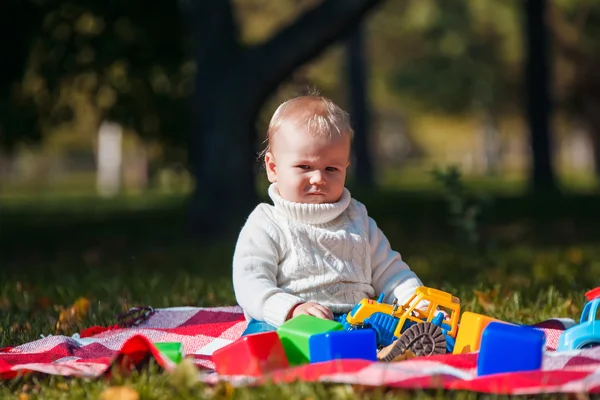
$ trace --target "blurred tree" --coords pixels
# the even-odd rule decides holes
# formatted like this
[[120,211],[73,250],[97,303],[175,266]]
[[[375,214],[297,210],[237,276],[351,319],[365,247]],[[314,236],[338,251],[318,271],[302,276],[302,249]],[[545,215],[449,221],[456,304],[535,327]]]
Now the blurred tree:
[[547,17],[547,7],[546,0],[526,0],[524,4],[527,50],[525,82],[526,90],[527,111],[532,153],[533,153],[531,183],[534,193],[546,194],[559,192],[552,162],[552,137],[550,123],[552,103],[550,91],[550,71],[548,30],[546,21]]
[[0,66],[0,148],[10,150],[19,142],[34,140],[39,140],[39,130],[37,125],[36,110],[31,100],[24,95],[20,83],[24,75],[32,42],[35,36],[35,32],[41,21],[41,14],[39,8],[27,1],[11,0],[6,0],[0,3],[0,52],[2,59]]
[[195,38],[195,58],[198,70],[194,93],[194,127],[190,142],[190,156],[197,185],[192,200],[192,222],[198,230],[213,235],[237,229],[252,207],[256,204],[253,174],[251,166],[255,156],[254,145],[257,136],[255,122],[261,106],[272,92],[299,66],[315,57],[329,45],[348,34],[351,30],[380,0],[327,0],[311,4],[301,15],[270,37],[253,45],[241,45],[238,26],[231,1],[209,2],[186,0],[184,10]]
[[[522,98],[524,50],[522,32],[529,32],[529,28],[521,29],[519,22],[526,3],[502,0],[450,2],[430,0],[416,0],[396,5],[403,11],[387,14],[374,29],[382,32],[387,39],[380,47],[380,51],[400,59],[395,65],[388,67],[392,72],[396,90],[408,99],[406,104],[423,112],[439,112],[453,114],[467,113],[478,116],[481,122],[481,132],[487,172],[493,174],[498,170],[501,147],[498,124],[502,116],[521,112],[526,103],[514,100]],[[543,143],[549,138],[548,130],[543,127],[539,130],[537,122],[530,138],[534,166],[531,171],[531,188],[555,187],[553,167],[550,161],[550,148]],[[543,76],[533,76],[537,84]],[[539,26],[531,26],[535,31]],[[538,36],[531,36],[536,41]]]
[[[192,222],[200,231],[216,234],[238,224],[256,202],[252,169],[256,132],[255,123],[258,112],[265,100],[299,66],[315,57],[329,45],[346,35],[380,0],[305,0],[298,3],[304,11],[291,17],[277,32],[259,40],[243,42],[233,0],[210,2],[195,0],[157,0],[149,4],[142,0],[97,2],[49,0],[15,0],[0,6],[0,15],[7,18],[5,37],[14,36],[20,40],[12,44],[16,49],[10,82],[22,80],[17,91],[34,104],[38,122],[42,129],[75,119],[85,119],[90,140],[103,120],[113,120],[135,129],[143,138],[157,138],[168,144],[188,144],[190,161],[197,183],[192,202]],[[9,135],[3,133],[2,140],[21,137],[24,129],[13,129]],[[29,15],[38,15],[29,23],[23,23]],[[192,124],[188,124],[189,114],[193,116]]]
[[425,0],[410,2],[403,19],[404,32],[412,42],[397,52],[405,59],[397,67],[394,80],[397,90],[428,111],[458,114],[473,112],[481,121],[481,133],[483,137],[487,173],[494,174],[498,170],[500,146],[498,130],[498,122],[501,115],[515,111],[518,106],[514,101],[519,83],[518,59],[511,53],[516,45],[510,42],[515,34],[514,23],[510,24],[516,17],[516,8],[514,2],[485,1],[443,2]]
[[563,0],[556,0],[550,3],[549,23],[556,52],[556,91],[558,98],[558,106],[569,114],[580,123],[585,125],[590,135],[595,162],[594,168],[599,185],[600,183],[600,76],[598,72],[600,68],[600,43],[598,39],[600,32],[600,0],[588,0],[575,3]]
[[367,73],[364,46],[364,31],[363,24],[359,23],[352,31],[346,41],[346,46],[347,60],[345,64],[347,71],[347,75],[349,91],[349,110],[355,134],[353,146],[355,179],[357,184],[364,187],[373,187],[375,183],[374,176],[370,138],[369,134],[371,114],[369,104],[368,86],[366,82]]
[[168,143],[183,144],[185,137],[187,100],[191,92],[195,69],[192,60],[187,57],[187,35],[177,3],[169,0],[157,0],[149,4],[141,0],[96,2],[48,0],[31,1],[44,11],[39,34],[30,52],[29,65],[23,88],[34,100],[41,120],[50,127],[77,118],[88,118],[89,134],[95,134],[98,126],[106,119],[116,121],[135,130],[144,138],[159,138]]

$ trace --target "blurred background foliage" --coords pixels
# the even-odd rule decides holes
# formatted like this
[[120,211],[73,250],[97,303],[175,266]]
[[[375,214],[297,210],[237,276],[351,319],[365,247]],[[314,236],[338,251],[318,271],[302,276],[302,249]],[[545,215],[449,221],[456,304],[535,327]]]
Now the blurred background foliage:
[[[160,171],[176,166],[169,174],[184,180],[188,169],[186,145],[193,110],[190,99],[195,79],[211,79],[197,64],[194,55],[194,40],[186,22],[184,2],[158,0],[150,5],[140,1],[89,3],[50,0],[12,1],[3,3],[3,33],[14,40],[6,41],[4,53],[15,59],[4,66],[2,102],[1,141],[3,148],[5,194],[52,181],[52,186],[93,172],[94,146],[99,125],[104,120],[119,121],[126,129],[125,149],[145,148],[151,184],[160,186]],[[521,2],[513,0],[442,2],[425,0],[419,1],[384,2],[365,23],[365,51],[369,74],[368,89],[373,118],[370,141],[374,144],[378,183],[392,185],[431,164],[459,164],[467,176],[492,174],[518,181],[524,181],[529,160],[523,109],[523,22]],[[597,32],[600,2],[591,0],[575,3],[563,0],[549,1],[549,25],[552,32],[552,92],[557,104],[553,126],[558,143],[555,156],[558,170],[567,185],[588,189],[595,189],[598,173],[599,93],[597,73],[598,55]],[[343,77],[345,44],[339,41],[315,60],[299,68],[264,103],[256,126],[261,133],[277,103],[293,94],[315,89],[347,106],[349,85]],[[232,2],[242,47],[264,42],[319,1],[295,1],[237,0]],[[48,164],[68,163],[73,168],[48,168]],[[209,99],[214,93],[202,93]]]
[[[3,63],[0,90],[0,160],[1,196],[6,205],[34,196],[94,195],[96,188],[98,129],[104,121],[115,121],[123,126],[121,194],[137,194],[154,192],[188,194],[194,190],[194,177],[210,185],[232,179],[202,164],[194,173],[193,154],[201,161],[225,152],[194,143],[211,112],[225,109],[217,118],[235,120],[245,105],[236,103],[246,92],[239,74],[245,71],[244,59],[265,57],[261,53],[278,35],[324,2],[315,0],[239,0],[199,6],[193,1],[157,0],[150,5],[138,0],[96,3],[50,0],[8,0],[0,6],[1,34],[12,39],[3,42],[2,51],[11,61]],[[526,116],[524,66],[526,56],[524,3],[516,0],[462,1],[407,0],[380,2],[360,25],[364,43],[363,52],[369,122],[366,138],[378,188],[424,192],[438,190],[428,171],[437,166],[456,165],[467,182],[473,182],[496,194],[526,194],[532,153]],[[548,0],[546,17],[551,41],[551,95],[554,106],[549,134],[554,138],[553,163],[565,192],[597,193],[600,166],[600,81],[596,73],[600,51],[597,39],[600,1]],[[290,96],[316,90],[351,109],[353,79],[348,77],[348,41],[340,34],[324,51],[306,56],[310,61],[293,68],[290,74],[266,83],[250,106],[259,106],[252,129],[227,139],[234,159],[240,154],[250,160],[238,138],[250,138],[253,154],[261,149],[265,128],[276,105]],[[259,194],[263,194],[266,183],[258,163],[253,167]],[[250,199],[246,185],[235,189]],[[218,15],[224,18],[230,25],[216,23]],[[198,170],[217,177],[208,181]],[[214,22],[196,28],[203,19]],[[255,65],[268,65],[270,60],[265,58]],[[349,184],[359,186],[354,173]],[[241,54],[240,58],[227,58],[229,54]],[[247,67],[249,75],[258,70]]]

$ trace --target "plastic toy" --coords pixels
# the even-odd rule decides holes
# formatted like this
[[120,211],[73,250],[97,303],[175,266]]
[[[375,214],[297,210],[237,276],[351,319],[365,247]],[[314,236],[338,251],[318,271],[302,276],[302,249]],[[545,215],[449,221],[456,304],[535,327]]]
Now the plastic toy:
[[154,343],[155,347],[165,356],[175,363],[181,362],[183,355],[183,348],[182,343],[178,342],[158,342]]
[[490,322],[483,332],[477,364],[477,375],[480,376],[498,373],[536,370],[540,369],[547,335],[542,331],[531,327],[495,322]]
[[453,350],[453,354],[460,354],[476,352],[480,349],[481,338],[484,330],[490,322],[507,323],[484,315],[466,311],[461,315],[460,326],[456,338],[456,342]]
[[585,295],[588,301],[590,301],[596,298],[600,297],[600,287],[597,287],[585,293]]
[[364,329],[363,330],[343,331],[335,331],[312,335],[309,339],[310,362],[312,363],[332,360],[335,359],[363,359],[377,361],[376,340],[375,331]]
[[309,339],[312,335],[322,333],[334,331],[343,330],[343,326],[339,323],[335,321],[322,319],[307,315],[300,315],[287,321],[276,329],[281,341],[290,365],[298,365],[308,363],[310,359],[309,343]]
[[276,369],[288,367],[288,363],[283,346],[278,335],[275,331],[271,331],[247,335],[226,346],[215,351],[212,356],[216,372],[223,375],[237,375],[260,376],[265,373]]
[[[342,323],[347,330],[369,328],[375,330],[378,348],[383,348],[395,343],[395,348],[385,357],[386,361],[394,359],[404,351],[409,349],[417,355],[427,355],[444,353],[453,351],[455,339],[458,329],[458,319],[460,315],[460,300],[448,293],[435,289],[422,286],[416,289],[414,295],[403,305],[382,303],[383,293],[376,302],[370,299],[364,299],[354,307],[350,313],[342,317]],[[435,313],[441,309],[448,312],[448,318],[441,312]],[[416,306],[422,306],[426,305],[427,310],[423,311]]]
[[589,301],[585,305],[580,318],[580,323],[564,331],[559,338],[557,351],[561,351],[581,349],[600,346],[600,287],[586,292],[586,297]]

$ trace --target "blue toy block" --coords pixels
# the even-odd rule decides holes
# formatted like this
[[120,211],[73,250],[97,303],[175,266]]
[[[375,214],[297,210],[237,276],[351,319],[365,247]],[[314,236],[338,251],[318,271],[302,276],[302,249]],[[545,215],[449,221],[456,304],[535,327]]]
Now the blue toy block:
[[342,331],[334,331],[317,334],[312,335],[309,339],[310,361],[312,363],[332,360],[335,359],[361,359],[377,361],[377,349],[376,334],[374,330],[370,329],[358,329],[360,330]]
[[546,339],[546,334],[542,331],[531,327],[508,324],[497,322],[490,322],[483,332],[477,364],[477,375],[480,376],[498,373],[524,371],[537,370],[541,368]]
[[298,315],[283,324],[277,328],[277,333],[280,338],[290,365],[294,366],[309,363],[310,359],[309,340],[312,335],[319,334],[332,331],[343,330],[343,326],[339,323],[331,320],[323,319],[308,315]]

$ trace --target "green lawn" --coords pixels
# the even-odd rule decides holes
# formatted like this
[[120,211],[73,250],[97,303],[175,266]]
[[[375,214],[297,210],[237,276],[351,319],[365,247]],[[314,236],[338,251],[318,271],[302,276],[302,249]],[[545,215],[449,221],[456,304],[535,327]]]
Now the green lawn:
[[[116,315],[134,305],[169,306],[214,306],[234,303],[229,272],[233,241],[207,246],[185,235],[185,197],[154,194],[102,200],[89,196],[19,198],[3,198],[0,219],[0,252],[3,266],[0,270],[0,347],[38,339],[40,334],[72,334],[87,326],[114,324]],[[376,192],[356,190],[355,195],[365,203],[392,243],[427,285],[450,291],[461,298],[464,309],[515,322],[531,323],[552,317],[578,318],[584,299],[584,291],[597,285],[600,274],[600,238],[596,222],[600,216],[599,198],[589,195],[573,195],[557,198],[496,197],[481,226],[482,241],[477,250],[454,240],[445,201],[434,193],[386,191]],[[32,378],[0,384],[0,395],[27,398],[96,398],[107,386],[124,384],[132,387],[144,398],[287,398],[292,399],[413,397],[414,393],[401,391],[383,392],[342,385],[298,384],[256,389],[233,389],[226,385],[207,387],[195,381],[187,364],[170,376],[151,367],[137,375],[109,380],[94,380],[51,378]],[[89,299],[90,309],[81,319],[59,322],[60,312],[81,298]],[[440,397],[442,393],[417,393],[421,398]],[[453,393],[454,397],[474,397],[465,393]]]

